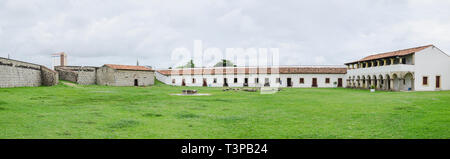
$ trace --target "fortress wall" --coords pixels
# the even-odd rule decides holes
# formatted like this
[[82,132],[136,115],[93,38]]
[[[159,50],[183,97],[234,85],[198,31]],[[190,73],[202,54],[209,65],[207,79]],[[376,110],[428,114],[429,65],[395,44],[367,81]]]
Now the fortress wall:
[[9,59],[1,58],[0,59],[0,88],[15,87],[27,87],[40,86],[42,82],[41,75],[41,66],[39,65],[23,62]]

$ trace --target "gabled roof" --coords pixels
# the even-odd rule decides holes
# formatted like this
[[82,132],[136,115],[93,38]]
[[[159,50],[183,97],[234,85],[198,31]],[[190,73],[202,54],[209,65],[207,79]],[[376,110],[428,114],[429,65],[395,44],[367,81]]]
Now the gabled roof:
[[153,70],[147,67],[143,66],[139,66],[125,65],[108,64],[103,65],[109,67],[110,67],[110,68],[118,70],[131,70],[146,71],[153,71]]
[[399,56],[403,56],[415,53],[423,50],[429,47],[434,46],[432,45],[425,45],[427,46],[423,46],[412,48],[411,48],[400,50],[389,52],[376,54],[365,57],[357,61],[346,63],[347,64],[360,62],[372,60],[385,58]]
[[[192,69],[186,68],[188,69],[166,70],[157,70],[158,73],[168,76],[169,75],[204,75],[227,74],[270,74],[272,69],[273,68],[239,68],[232,67],[228,68],[202,68]],[[278,67],[278,74],[346,74],[347,69],[343,67]]]

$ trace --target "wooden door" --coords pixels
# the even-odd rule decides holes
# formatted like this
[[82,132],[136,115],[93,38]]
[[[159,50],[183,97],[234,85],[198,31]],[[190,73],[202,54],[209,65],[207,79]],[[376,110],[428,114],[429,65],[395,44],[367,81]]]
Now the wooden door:
[[338,78],[338,83],[337,87],[342,87],[342,81],[343,83],[342,78]]
[[312,87],[317,87],[317,78],[312,78]]
[[207,87],[207,79],[205,77],[203,80],[203,87]]
[[440,88],[440,76],[436,76],[436,88]]

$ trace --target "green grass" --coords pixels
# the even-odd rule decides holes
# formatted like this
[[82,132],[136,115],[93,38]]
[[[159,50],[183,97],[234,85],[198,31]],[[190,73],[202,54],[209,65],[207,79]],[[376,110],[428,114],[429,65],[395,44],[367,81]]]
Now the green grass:
[[381,92],[371,93],[367,90],[339,89],[313,89],[285,88],[281,92],[271,95],[263,95],[253,92],[233,91],[223,92],[221,88],[191,88],[198,89],[200,93],[210,93],[212,96],[171,96],[172,93],[180,93],[183,87],[173,87],[159,83],[151,87],[126,87],[84,86],[72,87],[61,85],[52,87],[8,88],[0,88],[0,138],[277,138],[325,138],[329,139],[342,138],[436,138],[450,139],[450,91],[432,92]]

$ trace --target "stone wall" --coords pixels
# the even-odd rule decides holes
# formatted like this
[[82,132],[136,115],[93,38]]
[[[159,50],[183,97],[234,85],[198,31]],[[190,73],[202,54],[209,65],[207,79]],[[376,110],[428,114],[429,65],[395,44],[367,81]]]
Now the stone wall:
[[78,78],[77,83],[84,85],[92,85],[96,84],[96,69],[91,70],[87,71],[82,71],[78,72]]
[[138,71],[120,70],[116,70],[115,77],[115,86],[134,86],[135,84],[135,80],[137,80],[138,86],[147,86],[154,85],[154,80],[155,76],[153,71]]
[[59,79],[64,80],[71,81],[79,84],[88,85],[94,85],[94,84],[110,86],[135,86],[135,79],[138,83],[138,86],[145,86],[154,85],[154,80],[155,76],[154,71],[144,71],[122,70],[117,70],[107,67],[101,67],[79,66],[58,66],[54,68],[59,74]]
[[59,72],[59,77],[61,80],[65,80],[73,82],[84,85],[92,85],[96,84],[96,67],[82,66],[66,66],[62,67],[58,66],[54,69]]
[[68,70],[56,68],[54,69],[58,72],[59,76],[59,79],[67,81],[70,81],[75,83],[77,82],[77,78],[78,74],[76,72]]
[[105,85],[107,86],[114,85],[115,78],[114,75],[115,70],[108,67],[101,67],[97,69],[97,78],[96,80],[98,85]]
[[42,66],[41,67],[41,75],[42,85],[47,86],[52,86],[58,84],[59,80],[59,77],[57,72],[53,70],[46,68],[48,67]]
[[154,80],[155,76],[154,71],[144,71],[122,70],[116,70],[106,67],[102,67],[97,70],[97,84],[101,85],[116,86],[134,86],[135,82],[136,79],[138,83],[138,86],[147,86],[154,85]]
[[45,67],[40,65],[25,62],[9,59],[4,58],[0,58],[0,88],[15,87],[32,87],[44,85],[53,85],[57,84],[57,73],[52,71]]

